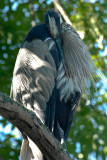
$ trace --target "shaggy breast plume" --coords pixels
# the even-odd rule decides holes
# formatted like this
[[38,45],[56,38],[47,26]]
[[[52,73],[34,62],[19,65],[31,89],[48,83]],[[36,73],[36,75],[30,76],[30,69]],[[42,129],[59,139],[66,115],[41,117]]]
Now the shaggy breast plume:
[[90,54],[86,46],[82,40],[79,35],[74,29],[74,28],[65,22],[63,23],[62,24],[62,29],[63,47],[65,61],[65,65],[66,73],[69,78],[72,78],[72,82],[73,86],[72,88],[74,88],[80,91],[81,92],[88,89],[87,84],[89,79],[91,81],[95,88],[94,77],[95,73],[96,75],[96,66],[94,64]]

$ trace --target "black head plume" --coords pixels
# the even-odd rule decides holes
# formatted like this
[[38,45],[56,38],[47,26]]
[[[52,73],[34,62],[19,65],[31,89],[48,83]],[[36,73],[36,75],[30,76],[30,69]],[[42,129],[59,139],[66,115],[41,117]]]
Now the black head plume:
[[61,17],[59,13],[52,9],[53,10],[49,10],[45,15],[45,21],[46,27],[47,27],[49,32],[54,39],[60,38],[59,37],[61,33],[61,21],[62,23]]

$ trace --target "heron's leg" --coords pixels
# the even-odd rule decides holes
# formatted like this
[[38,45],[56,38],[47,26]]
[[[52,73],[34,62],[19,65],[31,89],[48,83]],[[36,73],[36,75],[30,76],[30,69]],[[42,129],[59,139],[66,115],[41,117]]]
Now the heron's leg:
[[57,133],[58,131],[57,135],[58,133],[58,138],[59,138],[61,143],[63,146],[65,151],[69,154],[67,150],[67,149],[64,137],[64,132],[59,123],[57,121],[57,130],[58,128]]

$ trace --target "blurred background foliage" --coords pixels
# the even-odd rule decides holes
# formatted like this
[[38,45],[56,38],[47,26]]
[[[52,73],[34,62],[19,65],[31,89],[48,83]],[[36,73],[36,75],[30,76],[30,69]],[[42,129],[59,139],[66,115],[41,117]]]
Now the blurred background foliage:
[[[95,84],[99,92],[91,93],[90,92],[91,98],[88,106],[86,106],[87,100],[83,97],[75,115],[74,122],[73,122],[67,143],[68,150],[72,157],[76,159],[89,160],[107,160],[107,103],[107,81],[106,77],[107,69],[107,58],[106,60],[107,52],[107,2],[106,0],[60,0],[58,1],[63,8],[70,19],[72,23],[74,28],[78,31],[81,37],[85,43],[89,48],[93,59],[96,65],[100,70],[103,79],[101,79]],[[51,0],[14,0],[5,0],[0,2],[0,90],[8,94],[9,95],[12,77],[12,74],[14,66],[18,51],[26,35],[32,26],[32,21],[34,18],[32,14],[31,7],[33,1],[33,9],[35,13],[36,24],[43,23],[44,21],[44,15],[47,10],[54,7],[54,6]],[[19,159],[19,155],[21,142],[21,138],[17,134],[15,127],[11,125],[8,121],[0,117],[0,160],[15,160]]]

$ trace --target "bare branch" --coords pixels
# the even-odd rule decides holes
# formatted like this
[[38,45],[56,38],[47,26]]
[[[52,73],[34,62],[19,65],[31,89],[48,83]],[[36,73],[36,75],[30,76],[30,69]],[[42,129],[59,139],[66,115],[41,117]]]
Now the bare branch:
[[49,160],[71,160],[71,159],[67,153],[65,151],[62,146],[55,138],[49,130],[38,118],[33,111],[29,110],[20,104],[14,101],[8,96],[5,94],[1,92],[0,93],[0,114],[5,118],[8,120],[14,125],[22,132],[23,132],[39,147],[42,152],[47,158]]
[[53,3],[55,7],[60,13],[64,19],[68,24],[72,25],[72,24],[69,18],[64,10],[60,4],[55,0],[53,0]]

